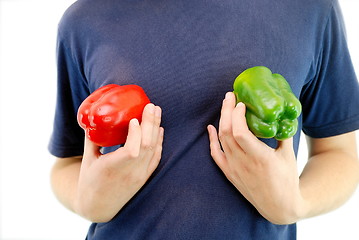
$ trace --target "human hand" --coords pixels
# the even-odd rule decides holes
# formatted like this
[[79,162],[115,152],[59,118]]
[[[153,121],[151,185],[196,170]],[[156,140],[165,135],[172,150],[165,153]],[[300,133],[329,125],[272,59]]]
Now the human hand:
[[75,211],[86,218],[94,222],[106,222],[112,219],[118,212],[136,193],[146,182],[158,165],[161,157],[163,137],[163,129],[160,125],[161,119],[161,108],[148,103],[144,109],[141,125],[136,118],[131,120],[129,126],[129,130],[126,142],[124,146],[111,153],[105,154],[100,154],[100,148],[86,138],[84,151],[77,190],[75,205]]
[[299,186],[299,176],[297,170],[292,138],[279,142],[276,150],[257,139],[249,130],[246,122],[245,113],[245,106],[242,102],[236,105],[235,95],[231,92],[226,94],[222,107],[218,135],[214,126],[208,126],[211,154],[216,163],[224,173],[227,178],[258,211],[264,217],[268,220],[276,224],[289,224],[297,221],[303,209],[304,200],[302,198]]

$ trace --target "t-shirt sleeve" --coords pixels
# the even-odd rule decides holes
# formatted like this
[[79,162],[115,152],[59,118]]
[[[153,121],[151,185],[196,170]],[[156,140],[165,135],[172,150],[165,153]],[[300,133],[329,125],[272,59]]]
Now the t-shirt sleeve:
[[79,63],[74,56],[73,52],[65,44],[61,34],[58,34],[57,47],[56,51],[57,57],[57,92],[56,105],[53,129],[48,148],[51,154],[57,157],[65,157],[78,156],[83,154],[84,140],[84,131],[79,126],[77,122],[77,110],[79,106],[89,93],[87,82],[82,71]]
[[353,131],[359,128],[359,85],[348,50],[344,23],[338,3],[335,0],[329,16],[319,44],[317,58],[312,65],[314,76],[304,87],[300,97],[303,107],[303,132],[307,135],[316,138],[329,137]]

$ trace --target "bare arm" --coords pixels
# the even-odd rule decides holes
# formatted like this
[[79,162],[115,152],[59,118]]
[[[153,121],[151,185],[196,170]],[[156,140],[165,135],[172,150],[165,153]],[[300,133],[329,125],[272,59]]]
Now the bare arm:
[[55,195],[62,204],[71,211],[75,212],[75,208],[74,205],[78,182],[80,171],[81,166],[82,156],[77,157],[67,158],[57,158],[53,166],[51,173],[51,185]]
[[309,160],[300,177],[300,186],[303,197],[307,201],[308,207],[305,217],[310,217],[330,211],[342,205],[347,200],[348,200],[355,190],[359,181],[359,164],[356,146],[355,132],[345,134],[328,138],[317,139],[311,138],[307,138],[309,153]]

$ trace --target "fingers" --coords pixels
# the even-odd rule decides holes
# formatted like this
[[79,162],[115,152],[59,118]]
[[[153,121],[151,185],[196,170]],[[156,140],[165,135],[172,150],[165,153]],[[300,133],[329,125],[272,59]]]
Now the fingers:
[[228,92],[226,95],[222,105],[220,122],[219,123],[219,138],[221,142],[224,152],[229,153],[231,153],[233,149],[239,148],[238,147],[238,145],[235,140],[233,136],[232,121],[232,114],[233,110],[235,107],[235,102],[236,102],[234,94],[232,92]]
[[246,109],[245,105],[241,102],[239,102],[233,110],[232,119],[233,127],[232,125],[233,131],[233,135],[235,140],[245,153],[249,154],[253,154],[257,153],[261,146],[263,146],[262,142],[258,140],[256,136],[250,131],[247,124],[245,115]]
[[142,135],[141,144],[141,149],[144,153],[149,151],[152,152],[154,151],[157,144],[160,133],[161,112],[161,108],[152,104],[148,104],[145,108],[143,114],[141,126]]
[[156,149],[162,146],[163,131],[160,127],[161,119],[161,108],[150,103],[145,106],[142,116],[142,121],[140,125],[137,119],[132,119],[129,124],[129,129],[127,138],[125,144],[123,148],[119,148],[116,152],[120,153],[125,152],[128,160],[137,159],[146,161],[150,161],[154,155],[158,156],[158,152],[162,152]]
[[145,110],[143,116],[141,127],[142,127],[142,134],[141,151],[143,159],[148,159],[148,168],[151,173],[154,169],[158,166],[161,156],[162,152],[162,145],[163,141],[164,129],[160,127],[162,111],[160,107],[149,104]]
[[218,137],[217,132],[215,127],[211,125],[210,124],[207,128],[209,135],[210,145],[211,155],[216,163],[220,168],[223,168],[225,165],[226,158],[224,153],[221,149],[221,146]]
[[257,154],[259,149],[265,145],[260,141],[257,138],[249,129],[247,124],[245,115],[246,109],[244,104],[240,102],[236,106],[236,100],[235,96],[232,92],[228,92],[223,102],[221,113],[221,117],[219,127],[219,138],[224,151],[226,153],[231,154],[234,150],[238,154],[242,153],[251,154]]
[[157,144],[155,150],[155,151],[151,160],[149,163],[149,168],[148,168],[150,172],[153,172],[157,167],[160,161],[162,154],[162,148],[164,133],[164,129],[161,127],[160,126],[159,133]]
[[129,124],[128,136],[127,137],[124,147],[127,151],[132,159],[136,157],[139,156],[141,139],[141,128],[137,119],[132,119]]

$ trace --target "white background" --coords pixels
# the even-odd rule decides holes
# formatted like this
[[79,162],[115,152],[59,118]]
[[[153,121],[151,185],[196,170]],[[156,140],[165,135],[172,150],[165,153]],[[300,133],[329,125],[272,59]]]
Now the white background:
[[[74,0],[0,0],[0,122],[0,239],[13,240],[27,239],[40,240],[56,240],[84,239],[89,225],[87,221],[70,212],[60,205],[53,195],[49,183],[49,174],[54,158],[46,151],[52,125],[55,98],[56,76],[55,53],[55,44],[57,24],[64,11]],[[357,191],[347,204],[332,213],[303,221],[298,224],[298,240],[322,239],[331,240],[359,240],[358,226],[359,206],[359,191]],[[359,74],[359,2],[355,0],[340,0],[346,23],[349,44],[357,74]],[[305,163],[306,153],[305,141],[301,142],[298,160],[300,170]]]

